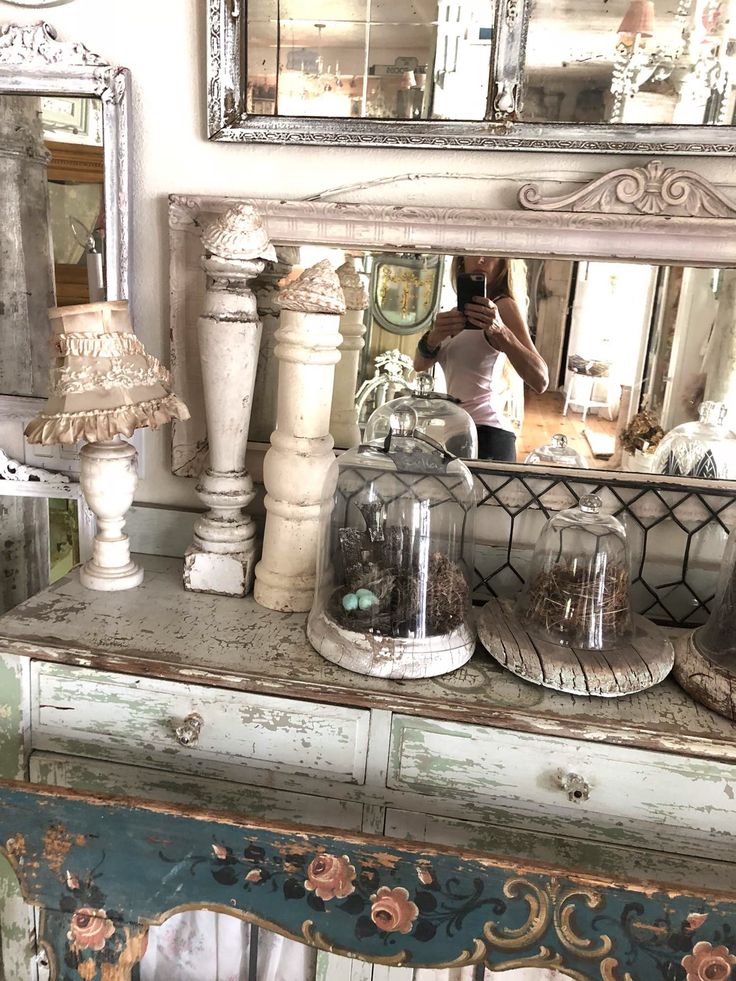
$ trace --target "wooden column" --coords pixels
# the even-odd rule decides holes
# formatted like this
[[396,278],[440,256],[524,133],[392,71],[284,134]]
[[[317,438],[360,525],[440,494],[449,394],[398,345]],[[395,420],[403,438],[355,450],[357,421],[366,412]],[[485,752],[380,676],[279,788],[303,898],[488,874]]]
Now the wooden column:
[[243,596],[252,588],[256,551],[255,522],[244,510],[255,497],[252,479],[244,466],[261,331],[255,296],[248,284],[263,272],[266,261],[277,258],[256,211],[248,205],[238,205],[221,216],[205,231],[202,240],[207,253],[202,262],[208,277],[204,309],[197,325],[211,463],[195,488],[202,502],[210,509],[194,523],[194,542],[185,555],[184,586],[189,590]]
[[326,259],[307,271],[293,284],[280,293],[277,300],[282,312],[275,353],[279,361],[278,408],[276,428],[271,437],[271,446],[264,460],[265,505],[267,513],[262,558],[256,569],[254,596],[257,602],[271,609],[285,611],[306,611],[311,607],[314,591],[320,514],[323,506],[332,496],[336,468],[329,426],[335,366],[340,357],[339,315],[345,313],[345,302],[337,275]]
[[342,339],[340,350],[341,358],[335,369],[334,389],[330,422],[330,432],[337,447],[351,447],[360,444],[361,434],[358,424],[358,414],[355,403],[360,357],[364,344],[365,325],[363,312],[368,305],[368,296],[356,269],[354,257],[348,257],[336,272],[345,298],[346,310],[340,319],[340,332]]
[[55,304],[53,265],[48,218],[47,164],[50,156],[44,145],[40,114],[40,101],[37,97],[2,94],[0,100],[0,265],[0,394],[44,396],[48,393],[50,334],[47,309]]
[[276,247],[277,261],[269,264],[253,283],[252,288],[256,297],[258,314],[262,324],[262,331],[255,385],[249,437],[251,441],[268,443],[276,422],[278,383],[278,361],[275,355],[276,333],[280,325],[280,309],[275,303],[279,281],[287,277],[299,259],[299,248],[288,247]]

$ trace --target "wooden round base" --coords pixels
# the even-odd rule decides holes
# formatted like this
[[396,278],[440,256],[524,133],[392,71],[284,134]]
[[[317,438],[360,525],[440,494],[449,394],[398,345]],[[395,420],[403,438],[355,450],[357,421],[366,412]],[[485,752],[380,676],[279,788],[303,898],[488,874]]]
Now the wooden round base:
[[323,612],[311,613],[307,625],[308,638],[317,651],[328,660],[356,673],[391,679],[426,678],[448,673],[466,663],[474,653],[476,640],[474,631],[466,624],[448,634],[419,639],[382,637],[342,628]]
[[501,664],[520,677],[535,684],[573,694],[613,697],[626,695],[647,689],[663,681],[672,669],[674,657],[673,645],[659,628],[641,616],[634,616],[635,638],[630,644],[606,651],[592,651],[561,646],[534,638],[525,630],[513,612],[511,603],[492,598],[482,610],[478,622],[479,639],[488,652]]
[[682,688],[696,701],[736,723],[736,674],[732,673],[705,657],[698,649],[693,640],[693,632],[678,636],[675,642],[675,660],[673,675]]

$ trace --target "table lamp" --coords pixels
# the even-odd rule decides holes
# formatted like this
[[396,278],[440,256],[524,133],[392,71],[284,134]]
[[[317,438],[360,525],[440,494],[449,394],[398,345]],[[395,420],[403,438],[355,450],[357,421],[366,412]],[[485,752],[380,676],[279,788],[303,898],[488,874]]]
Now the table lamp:
[[127,301],[107,301],[50,309],[49,314],[56,357],[51,369],[50,397],[44,409],[26,426],[25,435],[30,443],[51,444],[72,444],[86,440],[80,451],[80,484],[86,501],[98,519],[92,558],[80,568],[81,584],[92,589],[108,591],[128,589],[141,584],[144,570],[131,561],[129,539],[124,530],[125,515],[133,501],[137,482],[136,449],[122,437],[130,437],[137,428],[155,428],[174,419],[188,419],[188,408],[171,392],[169,373],[156,359],[147,354],[132,328]]

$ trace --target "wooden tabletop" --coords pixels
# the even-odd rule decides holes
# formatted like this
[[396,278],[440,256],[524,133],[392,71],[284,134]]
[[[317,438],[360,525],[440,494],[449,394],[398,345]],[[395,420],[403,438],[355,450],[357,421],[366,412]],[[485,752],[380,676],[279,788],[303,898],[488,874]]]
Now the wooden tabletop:
[[183,591],[181,560],[143,556],[146,575],[141,587],[118,593],[93,592],[81,586],[76,572],[0,617],[0,651],[48,661],[181,682],[371,708],[497,727],[640,747],[728,761],[736,760],[736,725],[697,704],[671,679],[641,694],[619,698],[575,697],[532,685],[503,670],[480,647],[469,664],[449,675],[426,680],[394,681],[364,677],[335,666],[316,653],[305,638],[306,615],[275,613],[257,605],[252,598],[238,599]]

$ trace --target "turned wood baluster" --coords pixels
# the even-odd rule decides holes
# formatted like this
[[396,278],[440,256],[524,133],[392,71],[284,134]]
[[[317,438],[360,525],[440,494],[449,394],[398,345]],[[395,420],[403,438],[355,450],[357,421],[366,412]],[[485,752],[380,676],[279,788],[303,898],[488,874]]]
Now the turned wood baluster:
[[255,600],[268,608],[285,611],[307,611],[311,606],[314,593],[320,515],[324,504],[332,498],[335,462],[329,427],[335,365],[340,357],[339,315],[345,311],[344,299],[336,273],[326,260],[308,270],[293,284],[279,294],[278,301],[282,311],[275,352],[279,362],[279,378],[277,423],[264,464],[265,505],[267,513],[262,558],[256,569]]
[[211,463],[196,487],[200,500],[210,509],[194,523],[194,540],[185,557],[184,586],[190,590],[243,596],[251,590],[256,556],[255,522],[245,510],[255,495],[252,478],[244,467],[261,332],[255,297],[249,284],[263,272],[267,260],[277,258],[256,211],[248,205],[239,205],[224,214],[206,230],[201,241],[208,252],[202,260],[208,279],[204,310],[198,324],[199,344]]

